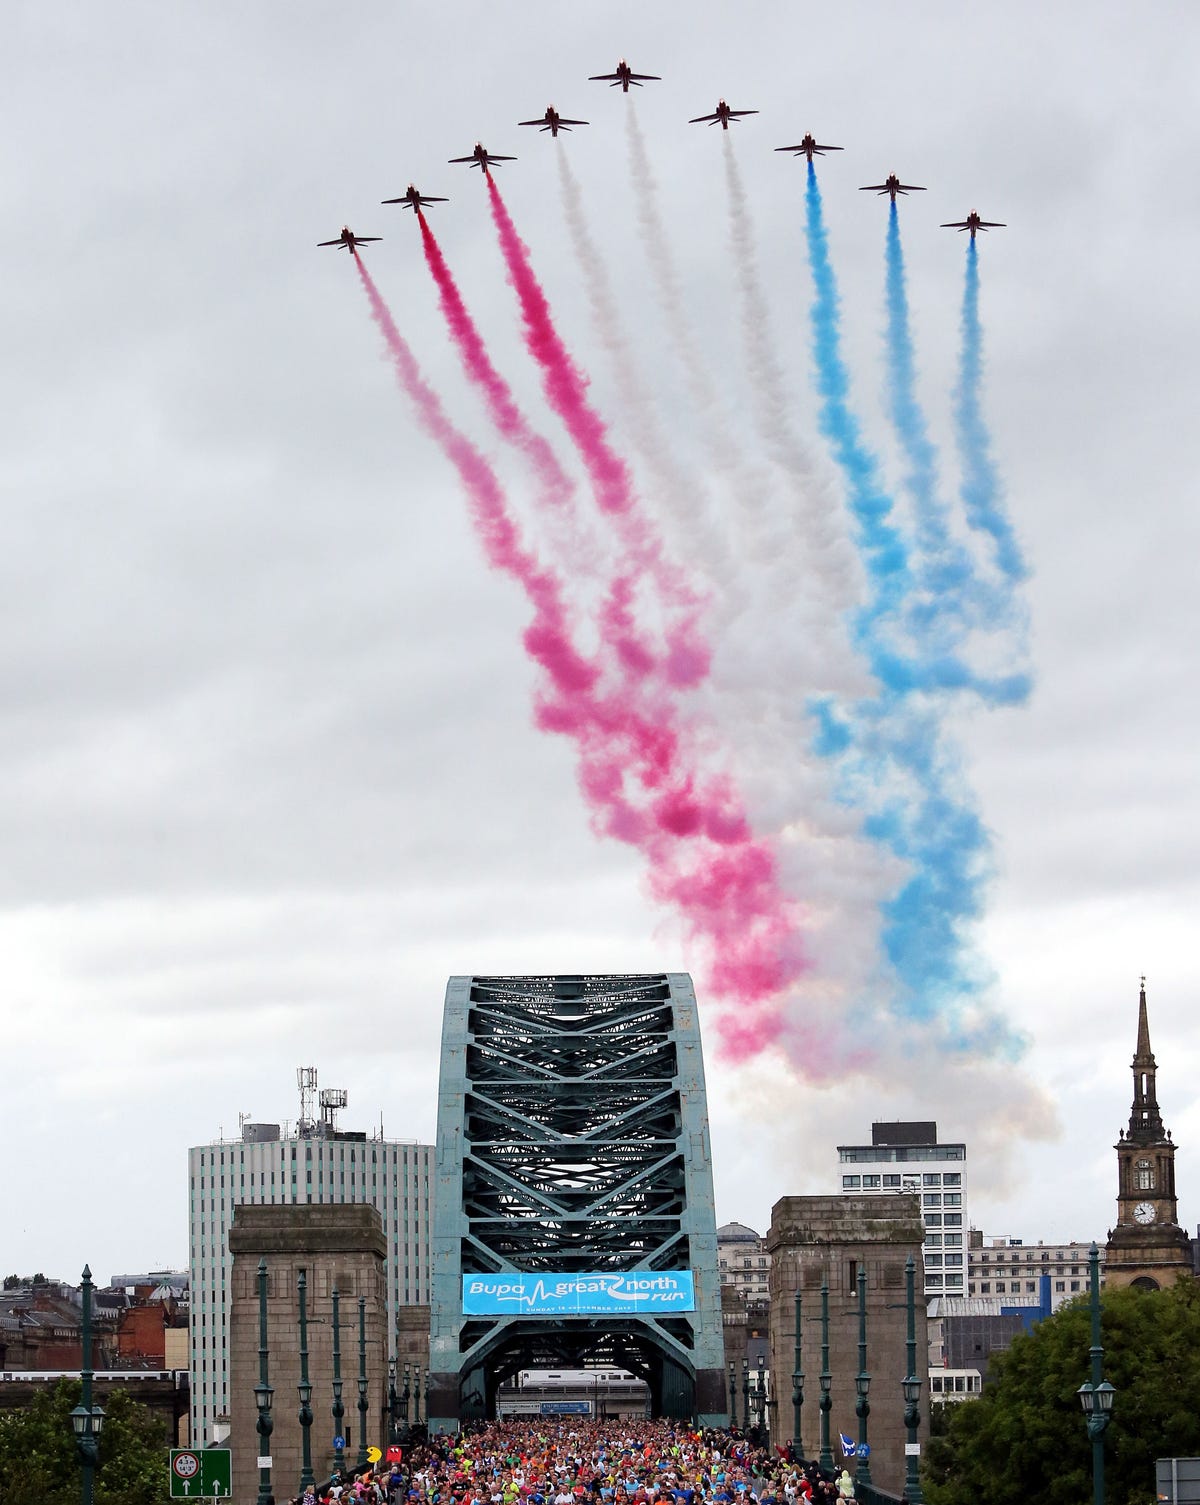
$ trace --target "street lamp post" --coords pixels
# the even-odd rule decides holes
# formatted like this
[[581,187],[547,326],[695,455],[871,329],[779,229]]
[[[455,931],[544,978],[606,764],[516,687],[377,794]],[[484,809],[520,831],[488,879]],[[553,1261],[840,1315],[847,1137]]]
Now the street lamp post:
[[299,1267],[297,1279],[300,1341],[299,1354],[301,1370],[300,1380],[297,1386],[300,1404],[297,1415],[301,1430],[302,1450],[302,1465],[300,1483],[302,1493],[315,1484],[311,1454],[311,1430],[313,1415],[311,1408],[312,1386],[309,1377],[307,1335],[307,1267]]
[[833,1460],[830,1445],[830,1414],[833,1402],[831,1393],[832,1377],[829,1366],[829,1325],[828,1280],[826,1275],[821,1284],[821,1322],[822,1326],[821,1367],[819,1383],[821,1393],[819,1402],[820,1418],[820,1448],[819,1461],[822,1468],[832,1468]]
[[357,1466],[362,1469],[368,1464],[366,1431],[369,1406],[366,1361],[365,1312],[366,1298],[361,1296],[358,1300],[359,1332],[359,1366],[358,1389],[359,1434]]
[[734,1361],[730,1361],[728,1366],[729,1378],[730,1413],[730,1425],[732,1429],[736,1429],[737,1425],[736,1396],[736,1377]]
[[70,1413],[81,1471],[81,1505],[92,1505],[94,1494],[94,1472],[99,1458],[99,1441],[105,1414],[102,1407],[92,1404],[93,1364],[91,1320],[93,1284],[89,1265],[85,1265],[82,1273],[81,1290],[82,1311],[81,1318],[81,1401]]
[[749,1362],[748,1357],[743,1357],[742,1362],[743,1428],[748,1431],[752,1424],[750,1397]]
[[388,1359],[388,1374],[389,1378],[388,1393],[389,1441],[394,1444],[397,1440],[399,1401],[396,1387],[397,1365],[396,1359],[394,1355]]
[[1092,1444],[1093,1505],[1104,1505],[1105,1498],[1104,1457],[1104,1433],[1110,1421],[1116,1391],[1114,1387],[1102,1377],[1103,1351],[1101,1340],[1099,1281],[1099,1256],[1097,1246],[1093,1241],[1089,1253],[1091,1328],[1091,1380],[1083,1384],[1077,1392],[1085,1415],[1087,1432]]
[[919,1476],[919,1447],[917,1436],[920,1419],[919,1405],[921,1384],[916,1365],[915,1308],[914,1280],[915,1276],[915,1262],[911,1253],[906,1260],[906,1309],[907,1322],[906,1345],[907,1371],[902,1384],[902,1392],[905,1404],[904,1420],[907,1431],[907,1442],[905,1460],[905,1493],[911,1505],[923,1505],[924,1499]]
[[855,1474],[855,1480],[871,1485],[869,1454],[868,1431],[870,1375],[866,1368],[867,1352],[866,1321],[866,1272],[860,1269],[857,1276],[859,1325],[859,1339],[858,1344],[859,1368],[855,1378],[856,1402],[855,1410],[859,1419],[858,1458]]
[[761,1351],[758,1358],[757,1379],[757,1406],[760,1428],[766,1432],[768,1418],[767,1409],[766,1370],[765,1372],[763,1355]]
[[802,1368],[802,1293],[797,1289],[794,1300],[795,1324],[794,1355],[794,1366],[792,1376],[793,1390],[792,1394],[793,1416],[792,1440],[797,1459],[803,1459],[802,1430],[803,1382],[805,1377]]
[[332,1329],[333,1401],[331,1409],[334,1440],[333,1446],[334,1466],[340,1473],[344,1457],[344,1422],[343,1383],[341,1374],[340,1323],[340,1292],[336,1284],[332,1291],[332,1302],[333,1310]]
[[409,1417],[409,1404],[411,1395],[410,1382],[410,1362],[406,1361],[404,1367],[404,1387],[400,1397],[402,1419],[405,1436],[407,1441]]
[[266,1261],[264,1256],[259,1262],[257,1275],[259,1303],[259,1382],[254,1391],[257,1414],[256,1429],[258,1436],[259,1487],[257,1505],[270,1505],[273,1500],[270,1449],[270,1439],[273,1428],[271,1410],[273,1390],[269,1383],[268,1366],[269,1354],[267,1342],[267,1296],[268,1278]]

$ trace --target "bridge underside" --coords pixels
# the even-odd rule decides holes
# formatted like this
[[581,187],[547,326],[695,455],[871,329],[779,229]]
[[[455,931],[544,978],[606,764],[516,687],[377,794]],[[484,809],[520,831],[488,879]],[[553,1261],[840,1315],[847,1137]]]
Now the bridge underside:
[[[430,1421],[434,1425],[494,1414],[498,1387],[523,1368],[623,1368],[647,1382],[656,1414],[725,1420],[721,1315],[703,1067],[694,995],[686,975],[661,975],[452,978],[446,992],[439,1105]],[[665,1314],[465,1315],[463,1276],[617,1275],[624,1272],[690,1272],[695,1292],[694,1307]]]

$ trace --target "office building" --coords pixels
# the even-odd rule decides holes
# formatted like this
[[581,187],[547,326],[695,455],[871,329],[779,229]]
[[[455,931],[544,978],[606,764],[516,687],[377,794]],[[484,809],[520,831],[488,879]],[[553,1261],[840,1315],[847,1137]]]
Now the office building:
[[235,1206],[367,1203],[379,1210],[384,1232],[389,1343],[394,1342],[397,1314],[402,1307],[429,1304],[433,1146],[338,1128],[336,1115],[347,1103],[342,1089],[321,1090],[317,1117],[317,1071],[309,1066],[298,1070],[302,1113],[295,1125],[242,1121],[239,1139],[215,1141],[189,1150],[189,1247],[191,1298],[190,1370],[193,1444],[203,1447],[214,1440],[214,1423],[230,1415],[229,1370],[229,1320],[231,1268],[228,1234]]
[[939,1143],[936,1121],[873,1123],[871,1144],[838,1146],[841,1192],[848,1195],[903,1193],[919,1195],[925,1231],[923,1246],[925,1298],[963,1294],[966,1288],[967,1172],[965,1143]]
[[749,1226],[736,1222],[730,1222],[718,1227],[716,1235],[720,1281],[722,1286],[731,1286],[737,1290],[745,1303],[766,1302],[769,1298],[770,1257],[767,1252],[765,1241]]

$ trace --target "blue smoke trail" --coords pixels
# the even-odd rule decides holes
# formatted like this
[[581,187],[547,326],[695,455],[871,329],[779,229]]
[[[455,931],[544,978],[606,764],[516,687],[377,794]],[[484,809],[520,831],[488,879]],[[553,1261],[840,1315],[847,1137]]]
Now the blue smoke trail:
[[[919,632],[903,652],[887,641],[924,581],[915,577],[910,549],[892,520],[893,501],[880,481],[878,462],[861,440],[860,426],[848,403],[849,380],[841,352],[839,303],[815,169],[808,164],[805,222],[815,295],[810,314],[822,428],[847,483],[851,511],[858,524],[857,540],[868,574],[869,602],[855,621],[856,637],[881,685],[874,699],[843,707],[826,697],[811,707],[817,721],[815,751],[838,762],[842,798],[867,812],[865,833],[907,863],[910,877],[883,909],[883,947],[897,982],[896,1010],[907,1018],[954,1020],[989,980],[970,949],[964,927],[980,914],[982,888],[989,866],[989,838],[945,740],[936,693],[975,686],[974,678],[957,658]],[[924,487],[929,505],[917,507],[918,553],[934,560],[933,578],[946,593],[964,590],[969,581],[945,545],[945,520],[936,501],[936,463],[918,406],[911,400],[913,363],[905,303],[889,298],[889,313],[903,311],[903,319],[889,319],[894,372],[910,381],[895,383],[909,440],[906,450],[915,488]],[[899,293],[903,294],[903,262],[898,259]],[[892,267],[893,228],[889,228],[889,272]],[[1005,1038],[992,1024],[993,1044]],[[897,286],[889,275],[889,296]]]
[[962,343],[959,380],[955,395],[954,417],[962,465],[961,495],[969,525],[990,535],[994,543],[996,564],[1010,582],[1016,583],[1026,579],[1027,570],[1010,522],[1001,505],[1001,485],[992,457],[990,436],[982,412],[981,394],[983,369],[982,336],[979,314],[979,276],[976,244],[973,237],[968,241],[962,317]]

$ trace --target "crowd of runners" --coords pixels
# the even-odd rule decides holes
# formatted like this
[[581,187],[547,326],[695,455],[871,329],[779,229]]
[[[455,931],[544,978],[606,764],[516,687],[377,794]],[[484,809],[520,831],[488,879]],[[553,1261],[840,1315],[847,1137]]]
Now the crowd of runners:
[[693,1429],[682,1423],[630,1419],[593,1421],[573,1418],[526,1418],[496,1422],[433,1438],[404,1451],[401,1461],[337,1479],[297,1497],[297,1505],[807,1505],[834,1505],[854,1499],[853,1479],[846,1469],[821,1468],[816,1461],[799,1458],[791,1446],[763,1447],[737,1432]]

